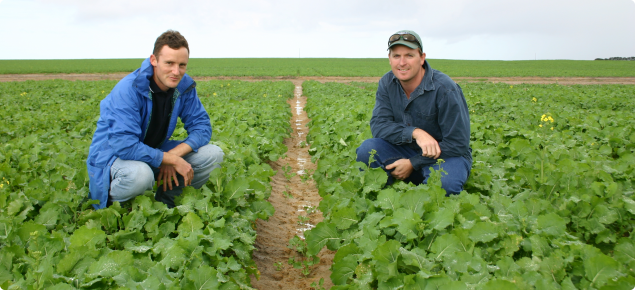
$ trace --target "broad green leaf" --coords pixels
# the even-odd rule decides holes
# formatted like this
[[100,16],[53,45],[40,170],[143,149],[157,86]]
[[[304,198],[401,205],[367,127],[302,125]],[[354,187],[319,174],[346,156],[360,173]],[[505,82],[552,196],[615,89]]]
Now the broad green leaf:
[[498,231],[497,227],[493,224],[488,222],[477,222],[469,231],[469,237],[475,242],[482,242],[486,243],[491,241],[498,237]]
[[345,285],[348,280],[352,278],[358,265],[357,256],[347,256],[340,260],[339,262],[333,263],[332,268],[332,272],[330,277],[334,285]]
[[404,208],[400,208],[394,212],[394,217],[393,222],[397,224],[397,230],[409,240],[417,238],[419,230],[418,229],[418,225],[423,222],[418,215],[414,212],[408,209]]
[[453,234],[445,234],[436,238],[432,245],[430,249],[434,255],[430,257],[437,260],[443,257],[451,256],[455,252],[462,250],[461,242],[459,238]]
[[87,246],[88,248],[93,249],[98,245],[100,245],[105,242],[106,234],[102,230],[98,229],[92,229],[85,226],[82,226],[74,232],[70,239],[70,248],[75,249],[79,248],[83,246]]
[[425,211],[425,203],[430,201],[430,197],[422,189],[417,187],[417,188],[408,191],[402,195],[399,201],[401,205],[405,208],[409,209],[416,213],[420,217],[422,217]]
[[383,188],[387,181],[388,177],[386,173],[383,169],[379,168],[370,168],[364,172],[362,179],[363,189],[363,193],[378,192]]
[[617,262],[611,258],[602,254],[600,254],[591,258],[584,260],[585,277],[596,287],[601,287],[609,281],[609,279],[613,279],[618,277],[622,274],[619,271],[619,266]]
[[379,281],[386,281],[392,277],[396,276],[398,273],[398,259],[400,255],[399,249],[401,244],[394,240],[390,240],[380,245],[379,245],[375,251],[373,251],[373,256],[376,263],[375,266],[375,272],[377,273],[377,277]]
[[539,216],[537,220],[537,229],[551,236],[560,236],[564,235],[566,228],[566,221],[558,215],[554,213],[547,213],[549,214]]
[[[310,230],[305,232],[305,236],[307,243],[307,255],[315,255],[326,245],[330,243],[338,243],[341,239],[338,233],[334,224],[329,223],[319,222],[316,227]],[[329,248],[330,249],[334,250],[337,248]]]
[[193,289],[206,290],[214,290],[219,289],[220,284],[217,277],[217,273],[216,269],[206,265],[202,265],[195,269],[185,271],[185,277],[192,283]]
[[429,227],[431,227],[439,231],[443,230],[454,222],[455,212],[449,209],[445,208],[439,208],[437,212],[430,213],[426,219],[429,223]]
[[112,251],[106,255],[101,257],[98,261],[90,266],[88,273],[89,277],[112,277],[117,275],[123,269],[127,266],[131,266],[134,262],[132,253],[125,251]]
[[400,207],[399,200],[399,194],[392,188],[387,188],[380,191],[377,197],[376,204],[383,209],[389,209],[394,211],[395,210]]
[[519,289],[515,284],[509,281],[503,280],[491,280],[485,284],[482,288],[484,290],[510,290]]
[[347,208],[338,209],[333,212],[332,217],[332,222],[336,225],[337,229],[343,230],[347,229],[352,225],[358,222],[358,218],[354,209],[349,207],[345,207]]
[[635,243],[631,240],[627,238],[621,238],[618,242],[614,249],[614,256],[616,260],[622,263],[627,264],[631,263],[635,261]]
[[202,229],[204,225],[199,216],[192,212],[191,212],[184,216],[179,225],[177,231],[178,233],[184,235],[191,234]]

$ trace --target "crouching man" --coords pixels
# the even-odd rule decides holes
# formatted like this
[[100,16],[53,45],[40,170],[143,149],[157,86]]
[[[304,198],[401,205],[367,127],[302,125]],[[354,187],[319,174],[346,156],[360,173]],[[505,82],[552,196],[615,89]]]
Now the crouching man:
[[[224,155],[221,149],[217,146],[209,144],[212,132],[209,116],[197,96],[196,85],[192,78],[185,73],[189,59],[189,47],[187,41],[179,32],[168,30],[157,38],[152,55],[142,62],[141,67],[121,80],[100,104],[100,115],[90,148],[87,161],[90,183],[90,198],[100,202],[93,206],[98,209],[103,208],[115,201],[123,202],[142,194],[147,190],[152,190],[155,183],[159,186],[154,199],[174,208],[174,198],[180,195],[184,186],[201,187],[208,181],[211,171],[219,167]],[[188,135],[185,140],[170,140],[180,116]]]
[[389,58],[391,70],[380,79],[376,95],[376,102],[370,123],[373,139],[365,140],[357,150],[357,160],[368,164],[371,150],[376,150],[375,161],[369,167],[382,167],[388,174],[388,185],[396,179],[417,184],[426,183],[430,173],[430,166],[438,170],[439,166],[435,164],[440,157],[445,161],[440,167],[448,173],[441,176],[442,186],[449,195],[461,192],[470,172],[472,164],[470,141],[470,124],[468,107],[461,88],[445,74],[431,68],[422,49],[420,36],[412,31],[404,30],[391,35],[388,42]]

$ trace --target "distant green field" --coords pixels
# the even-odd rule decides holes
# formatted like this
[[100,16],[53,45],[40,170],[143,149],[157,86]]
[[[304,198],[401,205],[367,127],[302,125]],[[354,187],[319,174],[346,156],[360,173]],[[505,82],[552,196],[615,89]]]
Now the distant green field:
[[[188,74],[195,76],[373,76],[381,76],[390,69],[387,59],[311,58],[236,58],[200,59],[192,58],[188,68]],[[511,61],[449,60],[439,59],[429,59],[431,66],[451,76],[458,77],[509,77],[513,76],[564,77],[635,77],[635,61],[591,61],[567,60]],[[126,72],[132,71],[140,66],[142,59],[87,59],[85,60],[0,60],[0,74],[66,73],[103,73]]]

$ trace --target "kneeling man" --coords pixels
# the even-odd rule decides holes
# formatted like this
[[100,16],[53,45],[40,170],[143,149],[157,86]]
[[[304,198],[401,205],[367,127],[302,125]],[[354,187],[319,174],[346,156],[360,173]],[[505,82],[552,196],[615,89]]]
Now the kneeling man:
[[426,60],[426,55],[422,50],[420,36],[413,31],[402,30],[389,37],[388,45],[391,70],[380,79],[376,97],[376,102],[370,123],[373,139],[365,140],[357,150],[357,161],[368,163],[371,151],[376,150],[375,161],[369,166],[383,168],[389,175],[388,185],[396,179],[417,184],[426,183],[429,176],[431,166],[437,170],[439,166],[435,164],[440,157],[445,161],[440,167],[448,173],[441,176],[442,186],[448,194],[457,194],[461,192],[470,172],[472,164],[470,141],[470,124],[468,107],[461,89],[450,77],[439,71],[432,69]]
[[[169,30],[157,38],[152,55],[142,63],[141,67],[121,80],[100,104],[100,115],[90,148],[87,163],[90,181],[90,198],[100,201],[94,208],[100,209],[116,201],[123,202],[142,194],[147,190],[152,190],[155,182],[159,186],[154,198],[174,208],[174,197],[181,194],[182,188],[189,185],[199,188],[206,183],[212,170],[219,167],[224,155],[221,149],[217,146],[209,144],[212,132],[209,116],[197,96],[196,85],[192,78],[185,73],[189,59],[189,47],[187,41],[179,32]],[[180,116],[188,135],[185,140],[170,140]]]

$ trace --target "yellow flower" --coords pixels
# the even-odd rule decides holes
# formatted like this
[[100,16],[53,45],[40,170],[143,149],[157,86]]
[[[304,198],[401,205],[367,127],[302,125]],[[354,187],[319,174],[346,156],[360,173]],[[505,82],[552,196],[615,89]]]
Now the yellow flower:
[[548,120],[553,123],[554,121],[554,119],[550,116],[549,115]]
[[551,131],[552,130],[555,128],[551,127]]
[[213,96],[216,96],[217,95],[215,91],[213,94]]
[[263,97],[266,97],[268,95],[264,94],[263,93]]
[[278,95],[278,97],[281,97],[281,95]]
[[228,83],[227,86],[230,86],[230,83]]
[[4,184],[0,184],[0,188],[3,188]]
[[102,95],[105,91],[103,90],[101,91]]
[[539,127],[543,127],[542,123],[541,125],[540,123]]
[[512,88],[513,88],[513,84],[512,86],[509,87]]
[[537,102],[537,100],[534,96],[532,99],[533,102]]

